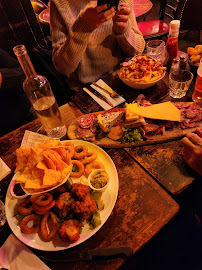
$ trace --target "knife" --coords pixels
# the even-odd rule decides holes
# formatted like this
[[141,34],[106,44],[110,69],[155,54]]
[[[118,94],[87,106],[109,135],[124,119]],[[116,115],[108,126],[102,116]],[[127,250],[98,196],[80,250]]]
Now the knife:
[[133,252],[132,253],[132,248],[128,246],[122,246],[120,247],[115,247],[101,248],[92,250],[84,251],[78,253],[72,254],[68,257],[68,255],[62,254],[57,254],[57,258],[53,259],[52,257],[50,258],[42,256],[39,256],[43,259],[48,261],[59,262],[66,262],[85,261],[92,261],[93,257],[109,257],[115,255],[124,255],[127,257],[131,256]]
[[109,96],[113,98],[117,98],[120,96],[113,90],[111,90],[111,92],[97,84],[98,83],[92,82],[92,84],[105,92],[109,95],[111,95]]
[[88,84],[87,89],[96,96],[104,101],[112,107],[114,107],[112,103],[107,99],[108,98],[103,95],[98,91],[89,85]]

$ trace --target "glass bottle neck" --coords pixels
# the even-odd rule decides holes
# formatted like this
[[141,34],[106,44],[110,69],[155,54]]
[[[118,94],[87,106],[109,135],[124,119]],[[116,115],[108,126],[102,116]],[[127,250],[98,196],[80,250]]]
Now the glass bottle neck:
[[26,77],[29,78],[31,76],[36,76],[37,74],[33,66],[26,49],[24,45],[18,45],[14,47],[13,50],[18,59],[19,62],[24,72]]
[[175,30],[177,29],[170,29],[168,37],[178,38],[179,34],[179,29]]

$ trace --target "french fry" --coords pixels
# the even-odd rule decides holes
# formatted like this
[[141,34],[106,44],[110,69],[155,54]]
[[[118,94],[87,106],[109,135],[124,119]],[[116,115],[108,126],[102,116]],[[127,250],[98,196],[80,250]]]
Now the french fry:
[[161,78],[164,73],[167,67],[163,67],[159,60],[154,60],[150,58],[145,55],[139,55],[137,56],[136,56],[131,59],[131,63],[127,66],[121,68],[120,71],[120,77],[121,77],[128,80],[140,83],[147,83],[152,82]]

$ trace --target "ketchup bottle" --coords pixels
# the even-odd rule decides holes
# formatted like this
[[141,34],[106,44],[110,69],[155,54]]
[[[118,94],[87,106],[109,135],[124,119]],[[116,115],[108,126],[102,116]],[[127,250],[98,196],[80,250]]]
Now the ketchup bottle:
[[180,25],[180,21],[178,20],[172,20],[170,23],[170,27],[168,39],[166,44],[166,48],[169,55],[168,61],[167,64],[168,70],[170,70],[172,63],[173,59],[177,57],[178,49],[178,38]]
[[192,97],[192,100],[195,102],[202,103],[202,59],[201,57],[200,62],[197,72],[197,76],[194,90]]

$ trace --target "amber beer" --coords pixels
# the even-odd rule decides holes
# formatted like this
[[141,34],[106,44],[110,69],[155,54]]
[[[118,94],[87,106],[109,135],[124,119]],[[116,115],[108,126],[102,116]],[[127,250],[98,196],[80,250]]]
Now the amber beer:
[[18,45],[13,48],[15,55],[16,55],[21,66],[26,76],[26,78],[23,84],[23,89],[34,108],[38,117],[42,124],[48,136],[57,139],[64,137],[66,134],[66,128],[63,121],[56,101],[54,96],[50,85],[47,79],[43,76],[37,74],[35,70],[27,53],[26,49],[24,45]]
[[202,103],[202,58],[201,58],[199,66],[197,71],[197,75],[194,91],[192,97],[193,101],[195,102]]

